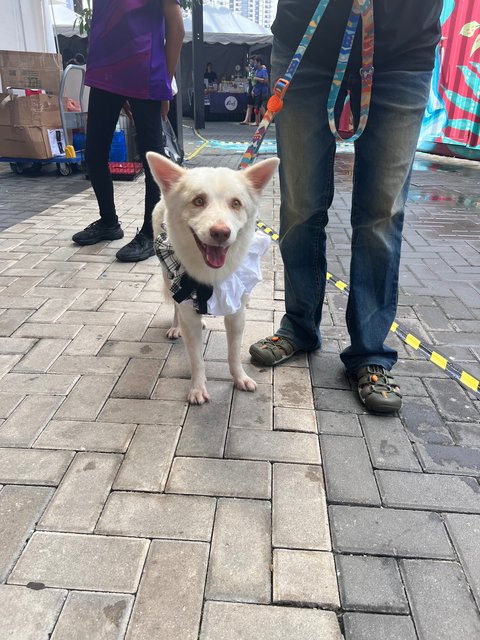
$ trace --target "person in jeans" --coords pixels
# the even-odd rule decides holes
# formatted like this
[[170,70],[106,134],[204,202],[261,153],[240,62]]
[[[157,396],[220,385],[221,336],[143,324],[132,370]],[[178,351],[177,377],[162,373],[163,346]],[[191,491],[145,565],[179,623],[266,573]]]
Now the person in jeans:
[[252,57],[255,72],[255,76],[252,80],[253,90],[253,96],[255,120],[255,125],[259,125],[265,113],[268,99],[270,94],[269,89],[269,79],[267,67],[263,64],[263,60],[259,54]]
[[108,164],[110,146],[122,107],[135,123],[138,145],[145,173],[145,206],[143,224],[133,239],[116,253],[117,260],[131,262],[143,260],[154,254],[152,219],[152,212],[160,197],[160,191],[152,176],[145,157],[147,151],[163,152],[161,120],[167,118],[172,93],[171,82],[180,53],[184,32],[183,20],[179,0],[95,0],[91,25],[85,83],[91,87],[89,99],[85,156],[88,173],[98,202],[100,218],[81,231],[73,235],[72,240],[80,245],[91,245],[101,241],[119,239],[125,236],[116,214],[113,184]]
[[[369,412],[396,412],[401,407],[401,392],[390,371],[397,360],[397,352],[384,344],[396,314],[403,219],[412,166],[422,120],[429,93],[435,50],[440,37],[439,19],[443,0],[373,0],[375,32],[374,68],[370,113],[365,130],[356,142],[351,215],[352,233],[351,246],[350,291],[346,313],[346,321],[351,344],[339,355],[347,371],[355,378],[360,399]],[[276,120],[281,196],[280,221],[280,248],[284,264],[285,294],[285,313],[275,334],[251,345],[250,354],[255,362],[264,366],[280,364],[298,351],[312,351],[321,348],[320,326],[326,283],[326,227],[334,193],[334,163],[336,144],[327,120],[327,100],[352,0],[333,0],[329,5],[286,93],[283,108]],[[274,38],[272,57],[273,81],[284,74],[318,4],[318,0],[279,0],[277,15],[272,27]],[[360,107],[360,76],[362,40],[359,27],[337,105],[339,113],[348,90],[354,116],[357,121]]]

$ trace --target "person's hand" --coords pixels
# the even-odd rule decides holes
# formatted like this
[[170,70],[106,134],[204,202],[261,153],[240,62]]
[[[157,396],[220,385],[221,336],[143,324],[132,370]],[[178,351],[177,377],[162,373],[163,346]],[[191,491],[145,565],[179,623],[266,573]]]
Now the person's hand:
[[131,107],[128,101],[125,101],[123,105],[122,109],[126,116],[132,121],[133,121],[133,116],[132,112]]
[[171,103],[167,100],[163,100],[162,102],[161,100],[161,116],[162,120],[166,121],[168,117],[169,108]]

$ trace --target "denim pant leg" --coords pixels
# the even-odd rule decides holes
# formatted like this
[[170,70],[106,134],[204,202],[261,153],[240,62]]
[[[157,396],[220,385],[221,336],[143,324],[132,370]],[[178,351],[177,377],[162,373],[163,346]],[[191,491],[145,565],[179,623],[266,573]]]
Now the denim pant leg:
[[[383,345],[396,314],[404,207],[408,191],[412,166],[422,120],[429,93],[431,72],[390,71],[375,73],[368,124],[363,134],[355,144],[355,159],[352,207],[352,252],[350,274],[350,290],[346,318],[351,344],[340,356],[348,371],[354,372],[367,364],[379,364],[390,370],[397,360],[397,351]],[[352,105],[359,105],[358,95],[353,95]]]
[[[332,78],[320,72],[316,66],[304,58],[301,63],[286,94],[283,109],[277,116],[276,123],[278,154],[281,160],[279,170],[281,194],[280,223],[280,248],[284,266],[285,292],[285,314],[276,333],[291,340],[298,348],[308,351],[318,348],[321,343],[320,326],[326,279],[326,227],[328,220],[328,209],[332,202],[334,190],[333,170],[335,151],[335,142],[328,125],[326,104]],[[276,79],[284,74],[291,60],[293,52],[281,45],[275,39],[272,54],[272,77]]]

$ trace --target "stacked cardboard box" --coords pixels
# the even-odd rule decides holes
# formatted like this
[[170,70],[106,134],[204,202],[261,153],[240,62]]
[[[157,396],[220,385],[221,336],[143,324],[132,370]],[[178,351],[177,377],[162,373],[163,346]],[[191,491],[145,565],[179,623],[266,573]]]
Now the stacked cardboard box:
[[[61,56],[55,54],[8,51],[0,51],[0,78],[3,91],[0,95],[0,156],[16,158],[41,159],[51,158],[64,148],[66,143],[63,139],[63,133],[58,98],[62,68]],[[45,94],[26,91],[24,96],[19,89],[28,89],[45,90]],[[60,146],[51,145],[50,140],[60,139]]]

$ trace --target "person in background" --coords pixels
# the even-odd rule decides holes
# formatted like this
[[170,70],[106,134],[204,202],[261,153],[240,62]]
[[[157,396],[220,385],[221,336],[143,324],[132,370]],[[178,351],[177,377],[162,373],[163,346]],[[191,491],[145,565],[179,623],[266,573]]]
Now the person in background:
[[217,82],[217,73],[213,70],[213,66],[211,62],[207,62],[206,69],[204,75],[204,79],[208,80],[208,84],[218,83]]
[[[429,94],[436,47],[441,34],[439,21],[443,0],[374,0],[374,69],[369,118],[365,130],[355,142],[355,160],[353,178],[350,290],[346,312],[350,344],[339,356],[355,383],[355,392],[367,410],[376,413],[391,413],[401,408],[402,396],[391,370],[398,357],[397,351],[384,343],[396,314],[404,208],[420,129]],[[285,313],[275,334],[250,345],[252,360],[264,366],[281,364],[298,351],[309,352],[320,348],[322,341],[320,329],[326,282],[328,211],[333,201],[336,142],[331,132],[327,114],[327,102],[343,37],[353,0],[338,0],[329,3],[285,96],[284,105],[275,122],[280,160],[280,245],[284,268],[285,292]],[[279,0],[273,31],[272,66],[275,80],[284,74],[318,4],[317,0]],[[359,27],[337,103],[337,119],[349,90],[355,122],[359,121],[362,56],[362,39]]]
[[143,260],[154,255],[152,212],[160,197],[160,191],[151,174],[145,155],[148,150],[163,153],[162,134],[162,120],[167,118],[172,92],[171,84],[183,41],[184,27],[179,0],[95,0],[91,24],[85,83],[91,88],[89,98],[85,158],[88,172],[98,203],[100,218],[81,231],[73,235],[72,240],[79,245],[91,245],[101,241],[121,239],[124,235],[116,213],[113,184],[108,164],[111,143],[122,107],[135,123],[139,150],[145,173],[145,203],[143,223],[133,239],[116,253],[119,261],[133,262]]
[[254,56],[254,62],[255,76],[252,81],[253,85],[254,110],[255,116],[255,123],[258,127],[262,119],[267,107],[267,102],[270,94],[269,89],[269,80],[268,71],[260,55]]
[[239,122],[240,125],[244,125],[255,124],[251,122],[254,105],[253,84],[253,80],[255,76],[255,72],[254,61],[256,56],[252,56],[250,59],[250,63],[247,69],[248,86],[247,101],[247,107],[245,116],[244,120]]

